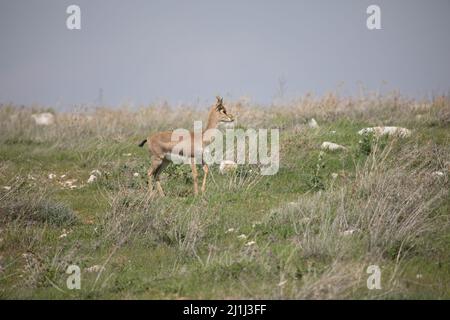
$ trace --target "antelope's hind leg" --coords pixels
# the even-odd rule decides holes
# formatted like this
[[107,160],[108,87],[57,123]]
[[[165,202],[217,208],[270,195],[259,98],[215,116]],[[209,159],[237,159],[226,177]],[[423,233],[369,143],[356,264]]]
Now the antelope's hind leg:
[[205,162],[203,165],[203,171],[204,173],[202,185],[201,189],[203,195],[204,194],[206,190],[206,181],[209,170],[209,168],[207,164]]
[[157,189],[160,195],[160,196],[164,197],[165,195],[165,194],[161,186],[160,179],[160,175],[162,171],[166,168],[169,163],[169,161],[165,159],[162,159],[161,162],[157,168],[154,175],[155,176],[156,184]]
[[191,167],[193,179],[194,189],[194,195],[198,195],[198,174],[194,158],[192,158],[191,163]]
[[152,157],[151,160],[151,166],[147,172],[149,188],[149,193],[152,194],[154,190],[153,187],[153,179],[157,180],[156,181],[156,183],[157,191],[161,194],[159,195],[164,196],[164,193],[161,187],[159,180],[159,175],[165,165],[164,166],[165,160],[157,157]]

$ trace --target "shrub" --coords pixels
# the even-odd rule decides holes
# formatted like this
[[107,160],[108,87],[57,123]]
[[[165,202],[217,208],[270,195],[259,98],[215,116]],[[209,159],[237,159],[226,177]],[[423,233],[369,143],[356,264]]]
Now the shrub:
[[15,220],[26,223],[43,223],[58,226],[66,226],[74,224],[78,221],[78,217],[70,207],[63,203],[51,200],[51,196],[49,192],[44,190],[38,191],[20,187],[23,183],[18,183],[12,191],[7,193],[1,198],[0,209],[0,219],[5,223]]

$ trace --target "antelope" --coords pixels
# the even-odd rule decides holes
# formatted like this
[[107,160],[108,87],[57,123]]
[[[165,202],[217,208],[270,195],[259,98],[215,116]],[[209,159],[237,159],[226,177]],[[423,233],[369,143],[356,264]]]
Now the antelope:
[[[198,196],[198,174],[195,159],[196,150],[193,147],[198,145],[193,143],[194,139],[194,132],[190,132],[190,139],[172,141],[172,135],[173,131],[166,131],[162,132],[158,132],[150,136],[138,145],[142,148],[147,141],[151,160],[151,165],[147,173],[148,177],[149,190],[152,195],[153,191],[153,180],[156,180],[156,187],[160,196],[165,196],[164,192],[161,186],[159,175],[172,160],[174,155],[182,156],[189,159],[192,172],[193,180],[194,194]],[[223,103],[223,98],[216,96],[217,101],[210,109],[208,115],[207,124],[201,135],[201,151],[212,142],[214,138],[212,134],[207,132],[210,129],[217,129],[220,123],[229,123],[234,121],[234,116],[228,113]],[[202,167],[204,174],[201,189],[202,195],[206,190],[206,181],[209,169],[202,156]],[[182,151],[177,154],[177,152],[173,153],[175,146],[180,144],[180,142],[190,144],[183,150],[187,150],[185,155]]]

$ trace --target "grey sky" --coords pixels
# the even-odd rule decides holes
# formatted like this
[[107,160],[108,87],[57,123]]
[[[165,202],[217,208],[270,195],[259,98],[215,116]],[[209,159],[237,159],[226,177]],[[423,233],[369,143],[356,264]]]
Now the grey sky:
[[[143,1],[97,0],[0,0],[0,102],[13,102],[19,104],[38,103],[53,106],[65,106],[73,104],[93,103],[99,95],[99,88],[103,88],[104,102],[113,105],[130,102],[136,105],[167,99],[172,103],[202,101],[211,101],[217,93],[233,99],[246,95],[259,102],[270,103],[277,91],[279,78],[286,79],[286,97],[300,96],[310,91],[319,94],[336,89],[343,81],[342,94],[355,93],[360,80],[369,90],[400,90],[403,94],[419,97],[429,94],[447,92],[450,88],[450,0],[417,1],[413,0],[339,0],[320,1],[230,0]],[[371,3],[381,6],[382,30],[369,31],[366,27],[366,9]],[[69,31],[66,27],[66,7],[74,3],[81,7],[82,30]]]

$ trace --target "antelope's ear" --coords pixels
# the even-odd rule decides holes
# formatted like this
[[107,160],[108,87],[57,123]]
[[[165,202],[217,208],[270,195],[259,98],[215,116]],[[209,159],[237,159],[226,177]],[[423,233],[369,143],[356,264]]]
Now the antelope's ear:
[[219,105],[223,103],[223,98],[219,96],[216,96],[217,101],[217,105]]

